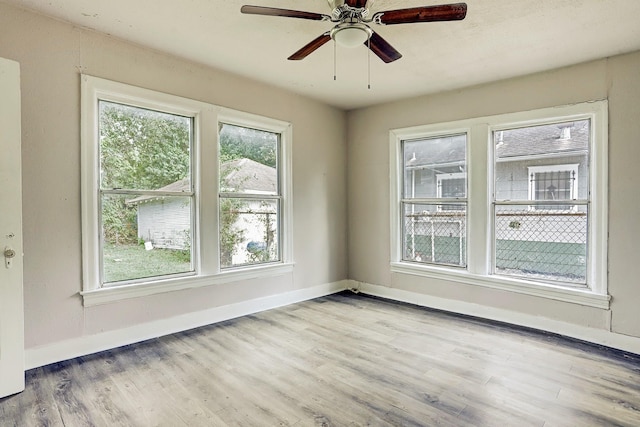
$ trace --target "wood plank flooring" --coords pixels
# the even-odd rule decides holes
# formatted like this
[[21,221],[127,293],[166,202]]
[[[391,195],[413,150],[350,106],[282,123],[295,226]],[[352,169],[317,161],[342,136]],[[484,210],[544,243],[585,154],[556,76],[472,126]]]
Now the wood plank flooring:
[[436,426],[640,426],[640,357],[553,335],[346,292],[27,371],[27,389],[22,393],[0,400],[0,426]]

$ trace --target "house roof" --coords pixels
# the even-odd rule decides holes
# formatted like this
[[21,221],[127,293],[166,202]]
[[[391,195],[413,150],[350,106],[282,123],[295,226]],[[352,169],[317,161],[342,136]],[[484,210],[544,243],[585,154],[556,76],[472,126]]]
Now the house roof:
[[[586,120],[578,121],[510,129],[496,132],[496,158],[505,161],[513,161],[528,157],[533,157],[553,153],[558,155],[577,154],[582,154],[588,150],[590,121]],[[405,164],[409,167],[415,167],[464,164],[466,150],[464,135],[455,135],[446,137],[432,139],[433,144],[423,144],[423,140],[409,141],[405,142]]]
[[[221,172],[226,175],[224,191],[255,193],[277,193],[277,174],[276,169],[254,161],[250,159],[243,158],[230,161],[221,165]],[[187,192],[191,191],[190,181],[188,177],[172,183],[158,189],[158,191],[173,192]],[[134,204],[156,200],[160,197],[153,195],[144,195],[126,201],[127,204]]]
[[498,133],[496,147],[496,158],[504,158],[531,156],[552,153],[570,153],[577,152],[582,153],[588,149],[589,137],[589,120],[578,121],[514,129],[502,132],[502,141]]
[[[190,182],[189,178],[185,178],[167,185],[156,190],[158,191],[175,192],[190,192],[191,190]],[[159,199],[159,196],[151,195],[144,195],[125,201],[128,205],[141,203]]]
[[273,194],[277,193],[277,176],[276,169],[246,158],[242,158],[227,162],[221,165],[221,174],[226,177],[223,181],[224,187],[223,190],[238,192],[248,192],[269,193]]

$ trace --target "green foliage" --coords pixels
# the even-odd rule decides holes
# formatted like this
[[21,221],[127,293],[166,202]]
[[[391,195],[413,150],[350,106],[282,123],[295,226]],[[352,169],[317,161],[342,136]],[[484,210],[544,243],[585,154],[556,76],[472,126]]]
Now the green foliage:
[[224,198],[220,198],[220,261],[222,267],[229,267],[233,265],[232,258],[236,250],[236,244],[244,239],[245,231],[235,225],[239,217],[239,213],[245,205],[243,201],[238,199]]
[[222,124],[220,132],[220,161],[223,163],[233,160],[243,158],[247,158],[271,167],[276,167],[277,159],[278,139],[278,135],[274,133],[226,124]]
[[[100,148],[101,188],[139,190],[158,189],[188,176],[190,167],[190,140],[191,126],[189,118],[178,116],[107,102],[100,102]],[[123,197],[103,198],[102,215],[104,237],[108,243],[135,243],[137,239],[136,206],[127,205]]]
[[[188,177],[191,165],[191,119],[183,117],[115,103],[101,101],[99,121],[101,189],[156,190]],[[278,134],[238,126],[223,124],[220,128],[220,164],[233,160],[247,158],[271,167],[276,167],[278,151]],[[110,244],[139,244],[137,234],[137,206],[125,202],[134,196],[108,196],[102,198],[102,215],[103,231],[106,242]],[[238,243],[244,240],[245,231],[236,226],[240,213],[246,205],[242,200],[222,198],[220,202],[220,237],[221,265],[231,267],[233,255]],[[190,262],[190,249],[186,249],[180,253],[173,254],[184,262]],[[233,168],[223,168],[221,179],[224,184],[226,175],[232,172]]]
[[190,167],[190,140],[191,126],[189,118],[162,113],[113,103],[100,102],[100,145],[101,167],[101,188],[144,189],[158,189],[188,176]]
[[135,207],[127,206],[123,197],[103,197],[102,202],[102,210],[103,232],[104,238],[107,242],[119,244],[126,244],[137,243],[137,217]]

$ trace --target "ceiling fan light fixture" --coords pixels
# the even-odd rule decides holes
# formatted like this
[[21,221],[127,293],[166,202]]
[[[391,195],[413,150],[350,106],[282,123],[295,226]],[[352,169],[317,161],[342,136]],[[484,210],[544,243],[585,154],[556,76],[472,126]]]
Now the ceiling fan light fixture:
[[355,24],[350,23],[338,25],[331,31],[331,38],[339,45],[346,48],[352,48],[363,45],[371,36],[372,32],[370,28],[363,24]]

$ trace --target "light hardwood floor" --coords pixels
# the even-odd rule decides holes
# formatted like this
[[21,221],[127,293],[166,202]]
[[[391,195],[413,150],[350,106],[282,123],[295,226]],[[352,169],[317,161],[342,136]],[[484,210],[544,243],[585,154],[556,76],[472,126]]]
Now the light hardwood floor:
[[149,341],[27,371],[27,389],[20,394],[0,400],[0,426],[7,426],[488,426],[640,426],[640,357],[552,335],[346,292]]

